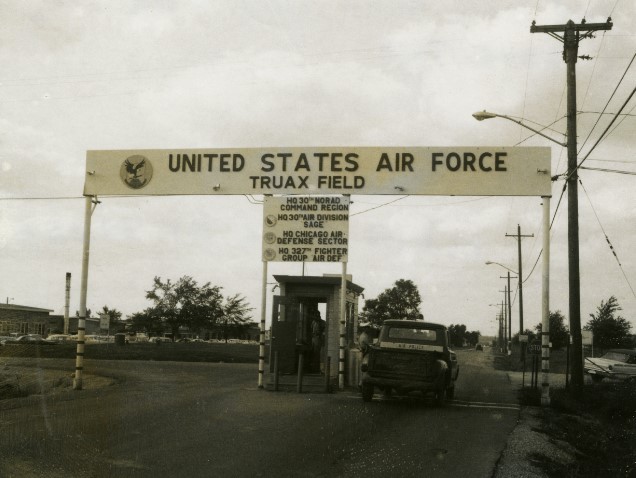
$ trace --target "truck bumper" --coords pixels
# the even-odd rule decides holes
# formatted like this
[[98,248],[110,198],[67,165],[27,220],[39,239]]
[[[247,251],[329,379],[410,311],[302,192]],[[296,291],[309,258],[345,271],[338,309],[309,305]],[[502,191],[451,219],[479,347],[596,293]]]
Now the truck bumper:
[[372,376],[367,372],[362,373],[362,385],[372,385],[382,389],[389,388],[405,392],[417,391],[428,392],[438,391],[444,389],[446,385],[445,376],[442,375],[433,380],[429,381],[414,380],[410,379],[391,378]]

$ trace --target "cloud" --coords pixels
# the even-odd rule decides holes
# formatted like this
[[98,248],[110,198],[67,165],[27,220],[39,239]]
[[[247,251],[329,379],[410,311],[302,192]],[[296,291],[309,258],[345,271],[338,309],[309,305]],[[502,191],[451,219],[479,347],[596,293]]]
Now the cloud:
[[[581,52],[596,58],[577,63],[579,110],[579,141],[583,141],[606,102],[625,69],[636,44],[630,30],[635,11],[626,2],[598,1],[586,6],[574,1],[536,4],[501,0],[487,5],[482,2],[375,2],[371,9],[367,2],[138,2],[123,4],[96,1],[86,5],[25,2],[0,7],[5,26],[0,34],[0,61],[9,66],[0,77],[0,197],[80,197],[85,173],[85,151],[91,149],[370,145],[405,146],[485,145],[515,146],[531,133],[510,121],[495,119],[478,124],[470,115],[482,108],[548,125],[565,114],[565,67],[560,43],[546,35],[529,33],[531,20],[543,25],[573,20],[604,21],[614,7],[615,29],[583,43]],[[426,318],[460,323],[492,334],[493,303],[500,301],[504,269],[483,264],[488,260],[517,268],[516,241],[508,236],[518,225],[536,237],[522,240],[524,273],[530,273],[542,246],[542,213],[539,198],[410,197],[351,217],[350,271],[370,299],[401,278],[412,278],[421,290]],[[261,208],[242,197],[156,197],[152,198],[102,198],[93,215],[89,302],[93,311],[106,304],[130,314],[148,306],[144,296],[155,275],[175,279],[186,274],[224,287],[225,294],[244,293],[260,318],[261,284]],[[73,304],[79,297],[84,200],[0,201],[0,286],[19,303],[58,309],[63,303],[64,272],[73,272]],[[633,181],[630,176],[582,170],[581,177],[596,212],[592,211],[582,190],[580,196],[582,317],[613,293],[618,296],[627,319],[636,320],[636,301],[625,279],[635,280]],[[567,314],[567,202],[564,198],[552,232],[551,305]],[[633,119],[629,117],[597,148],[586,165],[629,169],[633,165],[606,161],[630,161]],[[540,317],[541,262],[524,287],[529,325]],[[400,197],[354,197],[352,212],[361,212]],[[630,71],[607,111],[616,111],[626,97],[635,73]],[[302,274],[303,264],[270,264],[269,282],[276,273]],[[340,265],[305,264],[306,274],[340,273]],[[552,143],[553,172],[565,171],[565,152]],[[624,267],[620,270],[595,217],[598,216]],[[589,148],[610,120],[604,116],[585,148]],[[553,187],[552,215],[556,207],[563,183],[558,180]],[[520,145],[547,145],[543,138],[533,137]],[[563,118],[554,125],[555,137],[566,129]]]

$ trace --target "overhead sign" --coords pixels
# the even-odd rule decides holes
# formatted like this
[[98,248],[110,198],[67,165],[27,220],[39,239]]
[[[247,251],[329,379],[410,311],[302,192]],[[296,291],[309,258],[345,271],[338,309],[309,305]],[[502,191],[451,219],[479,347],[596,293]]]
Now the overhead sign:
[[107,150],[87,152],[87,167],[84,195],[191,195],[280,194],[308,195],[313,194],[354,194],[377,195],[391,194],[485,196],[551,196],[550,147],[296,147],[290,148],[269,148],[185,149],[155,150]]
[[282,262],[348,262],[348,252],[349,210],[350,201],[348,196],[266,196],[264,200],[263,235],[263,260]]

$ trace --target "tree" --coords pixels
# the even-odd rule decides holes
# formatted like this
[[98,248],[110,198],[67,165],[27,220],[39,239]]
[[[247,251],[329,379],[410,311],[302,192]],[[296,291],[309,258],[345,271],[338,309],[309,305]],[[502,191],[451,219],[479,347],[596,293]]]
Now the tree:
[[[565,318],[560,311],[551,311],[549,317],[549,338],[553,349],[560,349],[568,345],[569,339],[569,330],[565,323]],[[537,335],[541,336],[542,329],[542,325],[540,322],[535,328]]]
[[479,331],[467,331],[467,327],[463,324],[459,324],[455,325],[451,324],[448,328],[451,344],[455,347],[462,347],[466,344],[472,345],[476,345],[479,341],[481,335]]
[[477,331],[466,332],[466,339],[469,344],[474,345],[478,344],[481,336],[481,332]]
[[410,280],[401,279],[396,281],[393,287],[386,289],[375,298],[366,300],[360,318],[375,325],[381,325],[385,320],[392,319],[417,320],[422,318],[419,308],[421,302],[421,298],[418,290],[414,283]]
[[250,323],[251,319],[249,312],[254,309],[249,307],[246,299],[238,294],[226,298],[223,307],[222,315],[217,320],[216,325],[222,332],[223,337],[226,341],[230,335],[239,336],[244,335],[246,330]]
[[466,340],[466,326],[462,324],[455,325],[451,324],[448,328],[450,337],[451,344],[455,347],[463,347]]
[[631,324],[625,319],[619,315],[616,315],[618,311],[622,310],[615,296],[611,296],[606,302],[602,300],[596,314],[590,314],[591,319],[582,329],[592,331],[593,335],[594,344],[600,348],[605,349],[629,346],[631,342],[630,337]]
[[135,313],[130,316],[130,330],[134,332],[140,331],[153,336],[162,336],[164,332],[165,327],[161,317],[156,315],[156,312],[154,308],[146,308],[144,311]]
[[160,277],[155,277],[152,290],[147,291],[146,298],[154,301],[154,306],[146,310],[147,318],[153,318],[162,322],[168,327],[174,339],[178,336],[179,328],[183,326],[195,331],[205,328],[211,328],[223,314],[221,288],[207,283],[199,287],[196,281],[188,276],[184,276],[174,283],[169,279],[163,282]]

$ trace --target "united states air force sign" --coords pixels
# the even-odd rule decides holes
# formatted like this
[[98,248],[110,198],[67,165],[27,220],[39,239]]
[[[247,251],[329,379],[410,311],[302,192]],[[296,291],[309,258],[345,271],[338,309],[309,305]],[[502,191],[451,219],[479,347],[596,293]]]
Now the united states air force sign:
[[348,262],[349,209],[350,201],[348,196],[266,196],[263,211],[263,260],[282,262]]
[[547,196],[551,194],[550,169],[550,148],[542,147],[275,147],[261,148],[138,150],[104,150],[87,152],[87,170],[84,195],[198,195],[271,194],[275,195],[382,194],[487,196]]

